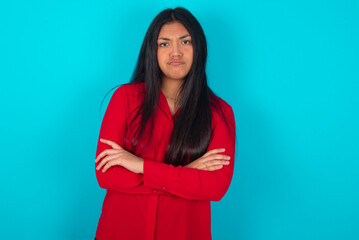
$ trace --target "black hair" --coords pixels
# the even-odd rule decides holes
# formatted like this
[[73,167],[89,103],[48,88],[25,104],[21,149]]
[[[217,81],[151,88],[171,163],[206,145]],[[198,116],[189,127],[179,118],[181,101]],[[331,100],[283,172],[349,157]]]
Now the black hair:
[[130,151],[133,152],[140,139],[145,131],[150,137],[153,129],[153,124],[155,120],[153,116],[157,108],[160,94],[161,81],[162,73],[158,64],[157,57],[157,41],[160,30],[164,24],[174,22],[180,22],[188,31],[192,39],[193,53],[193,60],[191,68],[183,83],[180,88],[181,103],[178,115],[174,121],[174,125],[169,144],[165,157],[165,163],[175,165],[173,166],[185,165],[192,161],[196,160],[204,154],[208,148],[212,133],[211,124],[212,118],[211,105],[223,116],[223,112],[220,107],[218,100],[213,91],[209,88],[205,71],[207,55],[207,45],[205,35],[201,26],[195,17],[186,9],[181,7],[178,7],[173,9],[169,8],[162,11],[154,18],[147,31],[142,44],[138,58],[137,63],[131,78],[130,83],[145,82],[145,94],[144,99],[131,124],[134,124],[136,118],[140,117],[140,123],[135,132]]

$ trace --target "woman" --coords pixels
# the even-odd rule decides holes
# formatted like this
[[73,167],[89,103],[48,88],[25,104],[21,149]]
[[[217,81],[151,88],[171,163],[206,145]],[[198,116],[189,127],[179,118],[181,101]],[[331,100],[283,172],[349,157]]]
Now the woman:
[[102,121],[96,157],[96,174],[99,185],[107,190],[96,234],[97,240],[131,239],[182,240],[197,239],[211,239],[210,201],[219,201],[227,191],[233,176],[235,144],[235,121],[231,106],[214,94],[207,85],[205,70],[207,51],[205,36],[199,23],[189,11],[183,8],[165,9],[158,14],[152,22],[145,36],[131,82],[121,86],[114,92]]

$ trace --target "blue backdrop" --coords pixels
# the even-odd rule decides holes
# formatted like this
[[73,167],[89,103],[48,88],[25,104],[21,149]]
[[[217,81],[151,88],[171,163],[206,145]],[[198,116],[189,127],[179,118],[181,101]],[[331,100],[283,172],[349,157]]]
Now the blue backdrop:
[[234,108],[237,127],[237,146],[234,177],[230,189],[221,201],[212,203],[213,240],[262,240],[359,239],[359,150],[359,116],[358,112],[359,68],[359,1],[353,0],[236,1],[196,1],[192,0],[152,1],[86,1],[82,0],[44,1],[39,0],[25,1],[14,0],[0,2],[1,154],[0,239],[52,239],[93,239],[95,233],[105,191],[98,186],[95,175],[94,162],[99,127],[110,96],[100,110],[100,101],[113,86],[129,82],[145,32],[154,16],[166,7],[184,6],[192,12],[203,26],[209,44],[209,56],[207,70],[210,87]]

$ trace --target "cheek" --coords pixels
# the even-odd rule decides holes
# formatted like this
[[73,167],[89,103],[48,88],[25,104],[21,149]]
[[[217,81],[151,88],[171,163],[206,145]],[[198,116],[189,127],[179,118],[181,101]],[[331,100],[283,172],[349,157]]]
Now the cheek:
[[193,49],[188,49],[187,54],[188,58],[192,63],[193,59]]
[[189,53],[188,56],[188,60],[191,66],[193,62],[193,51]]
[[166,66],[167,63],[165,58],[163,56],[163,52],[162,55],[159,51],[157,54],[157,59],[159,67],[162,72],[165,70]]
[[157,59],[159,63],[164,63],[162,62],[166,61],[166,59],[163,52],[159,51],[157,53]]

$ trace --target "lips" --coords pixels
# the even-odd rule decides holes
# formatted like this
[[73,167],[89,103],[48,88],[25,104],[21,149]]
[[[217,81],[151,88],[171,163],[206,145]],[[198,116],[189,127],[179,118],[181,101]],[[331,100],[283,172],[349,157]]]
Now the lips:
[[180,65],[186,63],[184,61],[176,60],[171,60],[173,61],[169,61],[168,64],[171,65]]

